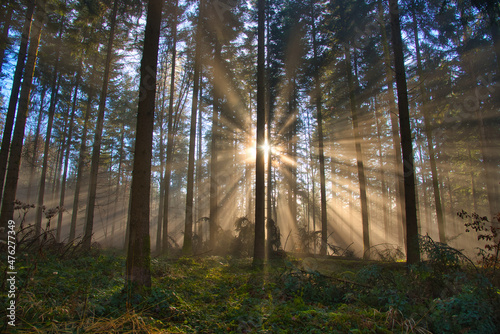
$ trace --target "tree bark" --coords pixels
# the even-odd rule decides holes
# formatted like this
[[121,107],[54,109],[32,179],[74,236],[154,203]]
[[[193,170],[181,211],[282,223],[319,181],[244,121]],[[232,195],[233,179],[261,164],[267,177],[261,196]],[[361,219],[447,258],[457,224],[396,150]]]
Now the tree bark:
[[31,160],[30,173],[29,180],[28,184],[29,184],[27,196],[27,202],[30,203],[31,201],[31,193],[33,181],[34,176],[37,163],[38,163],[37,159],[38,151],[38,139],[40,133],[41,123],[43,116],[43,110],[45,98],[46,93],[47,89],[45,85],[43,85],[41,94],[40,99],[40,106],[39,113],[37,121],[37,124],[34,136],[33,149]]
[[107,50],[105,68],[101,93],[93,146],[88,197],[85,231],[83,239],[83,248],[89,250],[91,246],[91,242],[93,231],[94,215],[96,196],[98,172],[103,129],[107,95],[110,73],[112,57],[113,45],[115,34],[116,19],[119,0],[114,0],[113,8],[110,21],[110,29]]
[[[174,21],[172,24],[173,46],[172,55],[172,64],[170,80],[169,112],[168,114],[167,145],[166,168],[164,182],[165,191],[164,200],[163,224],[162,253],[163,255],[167,255],[169,246],[168,227],[170,199],[170,185],[172,169],[174,142],[175,137],[174,132],[174,102],[175,80],[175,75],[177,43],[177,15],[174,13]],[[178,2],[177,0],[175,10],[177,13]]]
[[319,173],[320,171],[320,194],[321,216],[321,226],[322,230],[321,235],[321,245],[320,254],[326,255],[328,242],[328,233],[327,228],[328,228],[326,192],[325,169],[324,144],[323,131],[321,91],[320,70],[317,47],[316,31],[314,7],[314,2],[310,0],[311,14],[312,35],[313,47],[313,59],[315,66],[314,76],[315,86],[314,91],[316,112],[317,116],[319,158],[320,166]]
[[360,191],[360,198],[362,221],[363,247],[363,258],[368,259],[370,256],[369,252],[370,246],[370,242],[368,214],[368,204],[366,190],[366,182],[362,151],[361,142],[361,133],[358,122],[358,112],[359,112],[356,100],[356,88],[354,85],[354,81],[351,64],[350,46],[346,46],[345,55],[346,53],[347,72],[349,96],[352,119],[353,132],[355,143],[358,176]]
[[46,15],[45,8],[45,0],[38,0],[38,4],[31,32],[27,59],[22,83],[18,110],[13,134],[6,180],[5,182],[4,193],[2,197],[2,207],[0,217],[0,227],[7,228],[8,221],[13,218],[14,208],[14,201],[16,198],[17,187],[23,143],[25,126],[29,108],[30,95],[33,76],[37,59],[39,42]]
[[[31,0],[28,4],[25,16],[25,20],[21,36],[21,40],[16,67],[14,74],[10,98],[3,132],[1,149],[0,150],[0,197],[2,197],[7,166],[11,141],[12,133],[18,100],[19,93],[21,86],[21,81],[25,64],[32,23],[32,19],[35,6],[35,0]],[[0,65],[4,61],[0,58]],[[0,47],[3,53],[4,48]]]
[[120,190],[122,187],[122,168],[124,157],[123,158],[124,153],[125,137],[125,128],[122,122],[122,127],[120,135],[120,147],[118,153],[118,164],[117,177],[115,189],[116,194],[114,206],[114,218],[112,224],[112,230],[111,232],[112,236],[115,236],[115,227],[117,218],[119,214],[119,202],[121,193]]
[[61,113],[63,116],[62,129],[63,129],[60,140],[59,147],[57,150],[57,158],[56,158],[53,170],[52,189],[52,199],[55,203],[56,199],[56,195],[59,193],[62,181],[60,176],[62,172],[64,161],[64,153],[66,149],[66,144],[65,139],[67,135],[68,127],[68,122],[69,110],[62,110]]
[[[198,18],[195,40],[196,44],[194,66],[194,82],[192,100],[190,128],[190,135],[188,164],[187,187],[185,215],[185,221],[184,240],[182,252],[187,255],[192,253],[193,214],[194,180],[194,172],[196,132],[196,124],[198,101],[199,79],[200,66],[201,48],[201,13]],[[200,1],[200,12],[203,5],[203,1]]]
[[418,34],[418,26],[415,12],[415,8],[412,8],[412,22],[415,41],[415,49],[417,61],[417,74],[419,78],[418,82],[420,95],[421,105],[424,122],[424,126],[431,169],[431,174],[434,196],[439,236],[439,242],[446,244],[445,223],[439,187],[439,183],[436,162],[436,155],[434,150],[434,146],[431,127],[430,114],[428,108],[428,97],[426,93],[424,80],[423,79],[423,70],[420,51],[420,46]]
[[381,195],[382,197],[380,201],[382,207],[383,217],[384,238],[387,242],[389,234],[388,206],[387,205],[388,200],[387,195],[387,187],[385,177],[385,170],[384,165],[382,144],[381,135],[381,123],[380,119],[384,116],[378,112],[379,108],[378,100],[376,98],[375,103],[374,114],[375,122],[377,133],[377,142],[379,159],[380,171],[379,170],[381,185]]
[[[202,200],[202,172],[203,168],[202,161],[202,151],[203,143],[202,130],[203,126],[202,107],[202,99],[203,95],[202,82],[203,84],[202,75],[202,69],[200,69],[199,91],[198,124],[198,135],[197,144],[198,148],[197,152],[196,173],[196,181],[197,197],[196,201],[197,213],[196,221],[200,220],[202,216],[203,209]],[[199,236],[201,241],[203,239],[202,230],[200,229]],[[201,220],[199,223],[202,224]]]
[[49,161],[48,160],[51,137],[56,105],[58,98],[59,84],[61,76],[58,72],[58,59],[55,65],[51,87],[51,100],[50,102],[47,129],[45,140],[43,157],[42,168],[39,185],[37,203],[36,207],[35,228],[35,234],[37,237],[41,234],[42,219],[44,208],[45,189],[48,165]]
[[162,228],[164,208],[163,205],[164,202],[165,188],[164,157],[164,153],[165,149],[164,144],[164,135],[163,124],[164,116],[165,87],[166,75],[161,87],[162,95],[162,100],[161,109],[159,117],[159,151],[160,173],[159,205],[158,208],[157,226],[156,245],[156,253],[161,254],[162,236]]
[[389,6],[394,57],[395,65],[400,125],[401,143],[403,154],[404,178],[405,200],[406,226],[406,248],[407,264],[411,265],[420,262],[420,257],[418,238],[418,225],[416,207],[415,182],[413,159],[413,151],[407,91],[406,76],[404,62],[403,47],[400,24],[399,11],[397,0],[389,0]]
[[87,100],[84,123],[80,140],[80,147],[79,156],[77,164],[77,168],[76,179],[73,204],[69,238],[68,242],[72,242],[75,238],[76,234],[76,226],[79,207],[79,199],[81,186],[83,178],[84,163],[86,154],[87,147],[86,143],[87,139],[89,118],[91,114],[91,109],[94,92],[93,88],[91,86],[87,98]]
[[[210,247],[213,251],[216,247],[217,232],[219,224],[218,217],[219,210],[218,205],[218,160],[218,144],[219,122],[220,103],[218,89],[215,83],[213,83],[213,105],[212,128],[211,149],[210,172],[210,228]],[[217,40],[215,45],[214,60],[214,64],[221,61],[221,46],[219,41]]]
[[64,163],[62,181],[61,186],[61,190],[59,202],[59,206],[61,209],[59,212],[57,224],[57,230],[56,237],[58,243],[61,239],[61,234],[62,224],[64,209],[65,197],[66,185],[67,171],[69,163],[69,156],[71,149],[71,145],[73,133],[74,121],[76,109],[76,104],[78,95],[80,79],[80,69],[76,74],[75,85],[75,89],[72,104],[72,108],[69,127],[68,133],[67,137],[66,148],[64,155]]
[[140,91],[137,118],[136,136],[131,191],[131,199],[128,249],[126,263],[126,273],[125,286],[129,301],[136,294],[149,294],[151,287],[150,254],[149,217],[150,204],[149,206],[150,192],[152,149],[154,122],[154,117],[156,86],[156,78],[158,54],[158,50],[163,0],[149,0],[148,5],[143,54],[141,64],[141,70]]
[[255,185],[256,189],[255,206],[255,235],[253,264],[257,266],[262,266],[265,256],[265,164],[265,152],[264,148],[265,142],[265,68],[264,50],[265,8],[265,0],[257,0],[258,16],[258,48],[257,71],[257,119],[256,142],[256,181]]
[[[402,162],[401,142],[399,132],[397,109],[395,95],[393,85],[393,78],[392,74],[393,70],[391,66],[391,59],[387,34],[384,23],[380,25],[384,56],[385,72],[385,78],[388,89],[389,117],[391,125],[391,130],[395,162],[396,192],[396,212],[398,237],[403,238],[403,231],[402,231],[405,220],[404,195],[404,178],[402,174],[403,169]],[[379,22],[385,22],[383,9],[382,6],[382,0],[378,0],[377,6],[378,4]],[[404,239],[400,241],[404,244]]]
[[[265,79],[266,87],[266,102],[265,106],[267,121],[266,119],[267,131],[267,140],[269,148],[267,154],[267,187],[266,202],[267,210],[266,214],[267,222],[267,235],[271,236],[273,232],[270,224],[271,220],[278,226],[272,211],[273,203],[273,193],[272,170],[272,148],[273,142],[271,139],[271,127],[273,119],[272,99],[270,79],[271,53],[269,49],[269,45],[271,36],[270,27],[270,17],[269,13],[270,9],[270,4],[267,0],[265,9],[266,17],[265,21],[266,25],[266,46],[267,50],[266,59]],[[268,237],[267,244],[268,253],[272,251],[272,239]]]
[[[58,46],[56,51],[55,62],[53,69],[53,76],[51,86],[51,95],[47,128],[44,149],[42,168],[40,179],[36,210],[35,225],[35,235],[38,237],[41,231],[42,216],[44,208],[43,208],[45,193],[45,187],[47,174],[47,170],[49,161],[48,160],[52,130],[56,106],[58,102],[58,98],[60,83],[62,76],[59,72],[60,60],[60,46]],[[59,29],[59,39],[61,39],[63,34],[65,17],[64,16],[60,18]],[[47,230],[50,228],[47,225]],[[56,164],[56,170],[57,168],[57,162]],[[50,219],[48,221],[50,224]]]

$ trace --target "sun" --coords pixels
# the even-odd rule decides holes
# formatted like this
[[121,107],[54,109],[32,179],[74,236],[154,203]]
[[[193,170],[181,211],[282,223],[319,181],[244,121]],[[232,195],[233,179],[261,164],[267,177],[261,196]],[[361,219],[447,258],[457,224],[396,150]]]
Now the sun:
[[269,154],[272,150],[272,148],[270,144],[269,144],[267,139],[265,139],[265,142],[263,146],[264,152],[266,158],[266,160]]
[[[246,152],[246,161],[255,161],[256,155],[256,141],[252,139],[252,144],[247,147]],[[267,161],[269,154],[274,152],[273,148],[272,147],[269,143],[267,139],[265,139],[265,142],[263,146],[264,152],[265,162],[267,165]]]

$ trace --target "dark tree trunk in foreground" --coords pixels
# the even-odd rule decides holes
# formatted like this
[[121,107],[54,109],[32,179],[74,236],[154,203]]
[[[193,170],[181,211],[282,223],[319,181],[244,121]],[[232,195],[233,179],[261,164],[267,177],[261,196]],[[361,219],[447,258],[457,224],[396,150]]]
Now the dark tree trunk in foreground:
[[[401,232],[405,219],[404,206],[404,184],[403,175],[401,175],[402,169],[403,171],[402,163],[401,142],[399,134],[398,118],[396,109],[395,96],[393,85],[393,70],[391,64],[391,59],[385,23],[380,25],[381,35],[381,40],[383,47],[385,71],[385,78],[388,89],[388,98],[389,108],[388,113],[391,125],[391,130],[393,147],[395,159],[396,192],[396,197],[397,227],[398,237],[404,235]],[[382,3],[382,0],[378,0],[379,22],[384,22],[384,15]]]
[[137,119],[136,135],[131,192],[129,235],[129,239],[126,263],[126,278],[125,282],[129,300],[135,294],[148,293],[151,287],[150,256],[150,245],[149,224],[151,169],[154,117],[156,86],[156,75],[158,55],[158,50],[163,0],[149,0],[148,6],[143,53],[141,64],[141,75],[139,93],[139,101]]
[[[33,13],[34,13],[35,2],[34,0],[29,2],[25,17],[25,20],[21,36],[21,40],[16,67],[14,74],[12,87],[3,133],[0,154],[0,198],[2,194],[8,159],[12,133],[18,100],[19,93],[21,85],[21,81],[23,74],[28,46],[28,41],[30,37]],[[4,47],[0,46],[3,53]],[[3,56],[0,63],[3,62]]]
[[[196,36],[195,41],[196,45],[194,67],[194,82],[192,100],[190,131],[189,153],[188,164],[187,187],[185,215],[185,221],[184,240],[182,252],[187,255],[192,253],[192,244],[193,208],[194,186],[194,170],[196,131],[196,124],[198,101],[199,79],[200,66],[201,40],[201,13],[199,14],[196,32]],[[203,1],[200,1],[200,13],[203,5]]]
[[85,232],[83,239],[83,245],[84,249],[90,249],[93,230],[95,204],[96,198],[98,171],[100,155],[103,128],[107,94],[112,56],[113,44],[115,33],[116,19],[119,0],[114,0],[113,11],[111,15],[110,29],[107,50],[105,68],[99,106],[98,115],[96,126],[93,146],[91,167],[86,219]]
[[264,54],[265,0],[258,0],[257,4],[258,8],[258,49],[257,72],[257,122],[256,145],[256,176],[255,223],[255,238],[253,264],[258,266],[263,264],[265,256],[265,165],[265,152],[264,148],[265,142],[265,83],[264,72],[265,74]]
[[406,77],[404,63],[403,47],[401,33],[399,11],[397,0],[389,0],[389,6],[392,37],[395,66],[398,97],[400,128],[401,140],[403,156],[406,223],[406,248],[407,264],[414,264],[420,262],[420,257],[418,241],[418,226],[416,204],[415,179],[413,161],[413,152],[409,112]]
[[39,0],[31,32],[27,58],[19,100],[18,110],[13,134],[7,173],[2,201],[2,207],[0,217],[0,227],[7,227],[8,221],[13,218],[14,210],[14,202],[16,198],[17,185],[18,181],[25,128],[28,113],[32,80],[37,59],[39,42],[43,25],[45,20],[45,0]]

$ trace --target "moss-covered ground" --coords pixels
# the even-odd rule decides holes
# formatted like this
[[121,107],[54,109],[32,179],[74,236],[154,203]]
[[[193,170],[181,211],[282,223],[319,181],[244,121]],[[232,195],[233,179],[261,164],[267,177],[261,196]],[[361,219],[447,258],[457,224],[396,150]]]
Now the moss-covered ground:
[[[149,297],[128,300],[123,292],[125,257],[108,252],[100,251],[87,254],[60,255],[56,253],[18,254],[16,265],[16,327],[8,326],[6,311],[8,305],[6,282],[2,287],[0,307],[0,330],[9,333],[430,333],[497,333],[499,328],[499,291],[486,276],[476,270],[446,264],[446,269],[435,264],[425,263],[407,270],[404,264],[341,259],[297,258],[290,257],[270,261],[261,269],[252,268],[251,259],[235,259],[227,257],[215,257],[168,259],[157,258],[152,261],[153,288]],[[2,267],[3,282],[7,281],[6,270]],[[2,257],[2,266],[7,262],[6,258]]]

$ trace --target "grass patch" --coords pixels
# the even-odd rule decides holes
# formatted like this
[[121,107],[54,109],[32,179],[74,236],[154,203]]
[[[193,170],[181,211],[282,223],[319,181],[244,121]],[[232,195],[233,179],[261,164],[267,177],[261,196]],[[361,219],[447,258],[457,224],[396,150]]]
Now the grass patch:
[[7,297],[3,288],[0,305],[0,329],[16,333],[296,333],[430,333],[496,333],[500,327],[496,310],[500,309],[500,290],[479,272],[468,270],[462,266],[424,263],[407,271],[403,264],[392,262],[379,262],[348,259],[302,258],[290,258],[270,261],[263,269],[253,269],[251,260],[219,257],[168,259],[153,259],[152,264],[153,287],[150,297],[137,299],[129,305],[123,292],[125,257],[102,251],[60,259],[57,254],[32,255],[22,254],[18,257],[16,327],[6,327],[5,314]]

